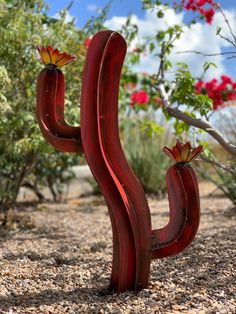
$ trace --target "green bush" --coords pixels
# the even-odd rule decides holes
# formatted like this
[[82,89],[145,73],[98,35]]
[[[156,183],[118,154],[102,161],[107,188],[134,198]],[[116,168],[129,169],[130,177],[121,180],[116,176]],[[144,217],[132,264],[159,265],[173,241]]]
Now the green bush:
[[79,124],[79,98],[82,73],[86,52],[84,41],[91,33],[100,30],[104,18],[104,12],[96,19],[91,19],[82,31],[75,26],[74,21],[67,22],[67,10],[62,11],[57,19],[49,17],[45,14],[46,8],[44,0],[0,0],[0,94],[0,208],[9,208],[15,203],[20,187],[25,185],[33,189],[40,198],[40,185],[48,185],[55,199],[59,199],[62,183],[71,177],[68,167],[79,162],[81,158],[77,155],[68,155],[57,152],[47,144],[42,136],[35,117],[35,106],[36,98],[35,93],[37,76],[43,67],[36,57],[36,46],[51,45],[61,50],[77,56],[74,64],[64,68],[67,86],[65,101],[66,105],[66,119],[72,124]]
[[220,164],[215,165],[209,169],[209,167],[198,167],[198,170],[202,177],[210,181],[216,185],[218,189],[219,189],[224,193],[226,197],[230,199],[235,206],[236,204],[236,164],[232,162],[232,164],[228,166],[224,169],[220,166]]
[[[224,193],[226,197],[230,199],[235,206],[236,204],[236,162],[229,158],[230,155],[225,152],[219,145],[212,145],[213,149],[207,145],[205,149],[205,153],[203,157],[204,162],[200,162],[195,164],[196,168],[202,179],[207,180],[211,182],[220,190]],[[218,160],[220,155],[221,160],[224,160],[224,164]]]
[[[145,118],[135,117],[130,118],[124,115],[122,115],[120,123],[120,135],[123,149],[129,164],[135,174],[142,185],[146,193],[153,194],[161,198],[165,196],[167,191],[165,176],[167,170],[170,164],[170,160],[162,150],[165,145],[171,145],[172,143],[171,137],[169,129],[166,130],[150,120]],[[91,184],[94,194],[101,194],[100,190],[94,178],[92,178],[87,181]],[[152,130],[156,130],[156,132]]]
[[235,206],[236,204],[236,164],[234,164],[229,168],[233,171],[232,172],[226,171],[222,169],[218,168],[216,168],[217,175],[219,176],[219,179],[216,184],[217,184],[218,188],[223,191],[224,194],[232,201]]
[[171,141],[170,141],[168,132],[161,129],[157,132],[150,132],[150,128],[146,128],[145,119],[141,120],[127,119],[123,125],[122,140],[124,149],[129,163],[135,174],[141,183],[146,193],[153,193],[159,197],[163,197],[167,191],[165,179],[165,174],[170,164],[168,157],[164,154],[162,150],[165,145],[169,145]]

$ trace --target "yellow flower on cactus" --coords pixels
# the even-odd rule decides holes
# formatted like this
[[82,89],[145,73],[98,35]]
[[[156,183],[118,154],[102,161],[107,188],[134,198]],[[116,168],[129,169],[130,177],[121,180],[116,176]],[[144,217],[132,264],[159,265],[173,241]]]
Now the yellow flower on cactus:
[[60,53],[58,49],[54,49],[50,46],[46,47],[45,49],[45,47],[37,48],[38,51],[40,56],[43,63],[48,66],[51,65],[57,67],[61,67],[72,62],[76,57],[74,56],[72,56],[66,53]]

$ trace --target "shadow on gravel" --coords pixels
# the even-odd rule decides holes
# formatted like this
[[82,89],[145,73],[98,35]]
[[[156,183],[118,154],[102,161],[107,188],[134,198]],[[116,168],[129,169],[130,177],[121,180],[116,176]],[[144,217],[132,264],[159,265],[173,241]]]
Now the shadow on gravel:
[[59,252],[54,252],[48,255],[38,254],[36,252],[28,251],[28,252],[20,254],[8,254],[4,256],[4,259],[9,261],[20,260],[25,260],[27,259],[31,261],[39,261],[43,263],[45,268],[45,266],[53,266],[72,265],[77,265],[79,262],[79,258],[72,257],[70,258],[66,258],[62,256]]
[[[107,290],[105,289],[98,290],[86,288],[77,288],[71,291],[55,290],[51,289],[45,290],[39,293],[25,293],[20,295],[16,295],[7,297],[0,297],[0,305],[2,310],[7,310],[12,307],[21,307],[25,309],[28,307],[38,307],[41,305],[46,305],[57,304],[62,301],[69,301],[79,305],[80,302],[87,303],[91,303],[91,295],[93,295],[94,302],[104,302],[104,298]],[[107,295],[109,295],[109,292],[107,292]]]
[[122,294],[119,295],[115,293],[107,288],[109,284],[109,278],[106,278],[107,286],[100,287],[102,289],[92,288],[77,288],[73,290],[68,291],[51,289],[44,290],[38,293],[27,293],[16,295],[16,294],[6,297],[0,297],[0,310],[8,310],[13,307],[17,307],[22,308],[25,310],[29,307],[38,307],[44,305],[49,305],[56,304],[67,301],[71,302],[75,304],[85,303],[90,304],[94,302],[95,303],[113,302],[115,300],[122,300],[123,298]]

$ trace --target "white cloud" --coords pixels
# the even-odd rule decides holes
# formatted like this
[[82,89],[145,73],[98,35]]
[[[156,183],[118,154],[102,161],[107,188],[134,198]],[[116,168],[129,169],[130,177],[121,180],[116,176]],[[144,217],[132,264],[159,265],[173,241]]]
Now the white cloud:
[[96,4],[91,4],[93,3],[89,4],[86,6],[86,10],[92,12],[93,12],[97,11],[98,7]]
[[[230,44],[216,36],[216,29],[219,25],[222,29],[222,34],[229,36],[229,31],[222,16],[219,12],[215,14],[214,21],[212,25],[205,23],[197,23],[191,26],[191,28],[184,26],[184,32],[179,40],[175,42],[175,48],[170,57],[171,63],[184,62],[188,64],[193,75],[198,76],[202,73],[203,65],[206,61],[211,61],[217,64],[217,68],[212,68],[208,73],[208,78],[214,77],[218,77],[224,73],[227,73],[224,63],[225,57],[221,55],[213,57],[204,57],[204,56],[192,53],[177,54],[177,52],[183,51],[200,51],[206,53],[219,53],[223,50],[221,49],[229,46]],[[137,24],[139,29],[139,37],[133,41],[129,49],[134,48],[138,42],[144,43],[144,38],[149,36],[154,37],[158,31],[167,29],[170,26],[177,24],[183,23],[184,13],[175,13],[173,9],[168,9],[165,13],[165,17],[161,19],[156,18],[156,13],[147,11],[143,19],[139,18],[135,15],[131,16],[131,21]],[[159,61],[157,56],[146,55],[144,54],[141,59],[141,63],[135,66],[134,70],[142,72],[155,73],[157,72]],[[125,23],[127,17],[117,16],[113,16],[111,19],[105,22],[105,26],[114,30],[119,30]],[[230,12],[225,9],[225,12],[234,32],[236,33],[236,11],[231,10]],[[156,54],[159,51],[155,51]]]

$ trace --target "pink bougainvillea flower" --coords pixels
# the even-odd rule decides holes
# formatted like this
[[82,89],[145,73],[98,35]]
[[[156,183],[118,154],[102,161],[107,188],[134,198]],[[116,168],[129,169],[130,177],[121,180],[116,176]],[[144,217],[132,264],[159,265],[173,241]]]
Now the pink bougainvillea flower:
[[215,10],[218,6],[216,2],[212,0],[182,0],[181,2],[181,6],[187,10],[192,10],[193,12],[197,11],[201,14],[208,24],[211,24],[213,20],[215,14]]
[[195,85],[195,89],[198,90],[196,91],[200,93],[200,90],[203,88],[204,84],[202,80],[199,80]]
[[136,105],[147,105],[147,104],[149,100],[149,98],[147,92],[144,90],[139,90],[141,91],[134,92],[131,96],[131,102],[130,104],[132,107]]
[[220,81],[216,79],[215,78],[207,82],[204,82],[200,80],[195,84],[196,94],[205,94],[212,99],[213,103],[213,110],[216,110],[224,107],[228,105],[230,101],[232,101],[236,99],[236,82],[233,81],[233,79],[226,75],[222,75],[221,77],[221,81]]
[[84,41],[84,45],[87,49],[88,48],[91,42],[91,39],[90,38],[86,38]]
[[215,12],[213,8],[209,8],[209,9],[203,11],[203,13],[202,13],[208,24],[211,24],[212,23]]
[[176,145],[173,146],[172,149],[169,148],[165,146],[163,149],[164,152],[173,160],[178,163],[189,163],[199,155],[202,153],[203,149],[202,145],[195,148],[192,148],[190,142],[187,142],[184,144],[181,142],[177,140]]
[[43,63],[48,66],[50,65],[58,67],[61,67],[72,62],[76,57],[68,54],[66,53],[60,53],[58,49],[54,49],[50,46],[46,47],[37,48],[38,51],[40,56]]
[[226,84],[233,84],[233,83],[232,79],[228,76],[226,75],[222,75],[221,78],[222,82],[224,82]]

